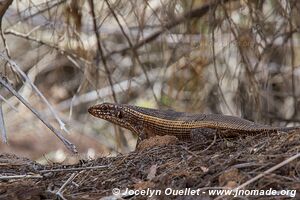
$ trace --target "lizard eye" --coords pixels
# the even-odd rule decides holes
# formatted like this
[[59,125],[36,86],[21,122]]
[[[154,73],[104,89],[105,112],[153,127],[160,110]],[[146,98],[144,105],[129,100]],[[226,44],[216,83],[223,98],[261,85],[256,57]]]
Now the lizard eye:
[[108,111],[107,106],[103,106],[102,109],[103,111],[107,111],[107,109]]
[[120,111],[118,111],[117,116],[120,120],[123,116],[122,112]]

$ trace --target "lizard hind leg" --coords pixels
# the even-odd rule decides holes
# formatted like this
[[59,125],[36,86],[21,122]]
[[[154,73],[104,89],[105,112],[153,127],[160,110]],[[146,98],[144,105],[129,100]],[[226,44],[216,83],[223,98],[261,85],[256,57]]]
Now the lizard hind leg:
[[205,141],[209,138],[213,138],[216,133],[217,133],[217,129],[207,128],[196,128],[192,130],[190,135],[192,140],[195,141]]

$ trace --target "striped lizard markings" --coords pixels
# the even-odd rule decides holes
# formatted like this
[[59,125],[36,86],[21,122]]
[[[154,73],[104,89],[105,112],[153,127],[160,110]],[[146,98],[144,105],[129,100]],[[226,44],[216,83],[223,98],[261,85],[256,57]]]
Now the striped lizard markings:
[[138,136],[138,144],[141,140],[158,135],[162,136],[165,135],[172,135],[181,140],[192,140],[195,138],[204,138],[217,132],[221,135],[226,136],[234,136],[242,134],[250,134],[250,135],[258,133],[275,133],[279,131],[285,132],[289,132],[293,130],[300,129],[300,127],[274,127],[253,122],[248,120],[233,116],[216,114],[194,114],[169,110],[162,110],[146,108],[125,104],[104,103],[92,106],[88,110],[89,113],[98,118],[106,120],[129,130]]

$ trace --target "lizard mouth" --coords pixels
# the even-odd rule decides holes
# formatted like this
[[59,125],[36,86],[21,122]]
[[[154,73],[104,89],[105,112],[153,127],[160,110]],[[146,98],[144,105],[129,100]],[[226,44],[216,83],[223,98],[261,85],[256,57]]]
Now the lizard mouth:
[[96,110],[94,106],[92,106],[88,108],[88,112],[92,115],[95,116],[97,112],[96,113],[97,108]]
[[93,106],[92,106],[88,108],[88,112],[93,115],[94,111],[94,110]]
[[102,111],[99,107],[99,105],[94,105],[96,106],[92,106],[88,108],[88,112],[95,117],[101,118],[105,118],[104,117],[109,115],[109,113],[107,112]]

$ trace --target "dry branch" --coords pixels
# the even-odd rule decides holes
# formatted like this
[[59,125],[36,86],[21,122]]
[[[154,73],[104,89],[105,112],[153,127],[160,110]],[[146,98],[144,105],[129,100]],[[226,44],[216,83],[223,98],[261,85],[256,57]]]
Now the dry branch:
[[75,145],[70,142],[65,138],[64,138],[62,134],[48,122],[47,121],[44,117],[23,98],[11,85],[6,82],[4,77],[0,76],[0,82],[2,86],[3,86],[15,96],[34,114],[58,137],[71,152],[76,153],[77,153],[77,151]]

